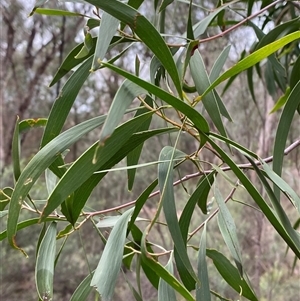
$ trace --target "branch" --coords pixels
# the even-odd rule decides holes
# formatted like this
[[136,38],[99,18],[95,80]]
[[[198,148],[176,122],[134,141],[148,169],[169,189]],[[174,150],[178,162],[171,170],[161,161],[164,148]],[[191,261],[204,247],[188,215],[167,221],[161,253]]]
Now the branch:
[[[99,211],[91,212],[85,212],[84,215],[87,216],[87,219],[94,216],[120,210],[133,205],[135,204],[137,200],[135,200],[118,206],[103,210]],[[202,171],[184,176],[184,177],[178,180],[173,183],[173,186],[176,186],[190,179],[198,177],[204,175],[209,174],[214,170],[210,170]],[[288,155],[291,151],[300,146],[300,139],[298,139],[284,150],[284,155]],[[248,164],[238,164],[237,166],[242,169],[251,169],[253,168],[251,164],[247,163]],[[265,162],[266,163],[268,163],[273,161],[273,156],[271,156],[261,160]],[[158,190],[149,195],[148,199],[160,194],[160,190]],[[224,167],[220,169],[224,170],[222,171],[228,171],[232,169],[229,167]],[[257,166],[261,166],[261,162],[257,160],[255,163]],[[231,192],[233,193],[235,190]],[[228,196],[226,199],[227,200]]]
[[259,15],[266,10],[267,10],[273,6],[280,2],[283,2],[283,0],[278,0],[273,2],[259,11],[242,20],[242,21],[234,25],[228,29],[224,31],[221,32],[221,33],[208,38],[202,39],[199,40],[199,44],[202,43],[208,42],[217,38],[222,37],[226,34],[241,26],[243,24],[254,18]]

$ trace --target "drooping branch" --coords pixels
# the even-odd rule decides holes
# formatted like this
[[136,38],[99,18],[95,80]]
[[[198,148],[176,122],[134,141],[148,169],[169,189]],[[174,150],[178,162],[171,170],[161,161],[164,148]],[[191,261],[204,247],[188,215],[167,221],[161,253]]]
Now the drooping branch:
[[[89,218],[94,216],[116,211],[132,206],[135,204],[137,200],[135,200],[125,204],[99,211],[91,212],[86,212],[85,215]],[[210,170],[202,171],[184,176],[184,177],[178,180],[173,183],[173,186],[176,186],[180,184],[193,178],[197,178],[198,177],[206,174],[210,174],[213,170],[212,169]],[[289,146],[284,150],[284,155],[288,155],[291,151],[300,146],[300,139],[298,139]],[[242,169],[253,169],[253,166],[249,163],[245,164],[238,164],[237,166]],[[273,161],[273,156],[271,156],[261,160],[264,161],[262,162],[269,163]],[[160,194],[160,190],[158,190],[149,195],[149,199]],[[231,171],[230,167],[224,167],[220,170],[227,171]],[[261,166],[261,161],[256,160],[255,163],[257,166]]]

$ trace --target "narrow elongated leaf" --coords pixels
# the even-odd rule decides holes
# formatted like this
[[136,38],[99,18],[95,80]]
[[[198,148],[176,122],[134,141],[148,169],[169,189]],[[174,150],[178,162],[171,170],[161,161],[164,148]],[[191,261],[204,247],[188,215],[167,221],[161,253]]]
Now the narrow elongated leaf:
[[[198,93],[201,95],[210,85],[209,77],[208,77],[203,60],[199,52],[197,50],[191,58],[190,65],[191,73]],[[202,99],[203,104],[207,112],[211,118],[216,127],[223,136],[227,138],[227,134],[223,123],[218,105],[214,95],[212,92],[211,92],[206,95]]]
[[218,220],[219,227],[224,240],[231,254],[232,255],[241,277],[243,276],[243,269],[241,255],[240,247],[238,241],[235,223],[224,201],[222,196],[215,183],[214,195],[219,207]]
[[[135,132],[139,131],[139,126],[151,116],[151,112],[139,116],[133,119],[132,119],[120,126],[114,132],[111,137],[108,138],[99,149],[99,142],[97,142],[88,149],[82,156],[77,159],[60,180],[50,196],[42,213],[41,220],[42,220],[58,207],[61,203],[87,180],[105,163],[109,160],[116,154]],[[81,211],[75,213],[75,203],[72,209],[73,220],[76,220],[80,212]],[[86,186],[85,184],[85,189],[89,190]]]
[[226,61],[228,57],[231,46],[232,45],[227,45],[222,51],[216,60],[213,66],[209,75],[209,78],[210,82],[214,82],[218,77],[223,68]]
[[158,58],[162,64],[169,74],[173,81],[177,91],[180,97],[182,97],[181,83],[174,60],[170,51],[163,38],[151,23],[139,12],[135,9],[122,2],[115,0],[86,0],[86,2],[90,3],[103,10],[112,16],[128,25],[130,27]]
[[[39,220],[39,218],[35,218],[27,220],[21,222],[17,224],[17,231],[28,227],[35,224],[38,224]],[[7,238],[7,230],[5,230],[0,233],[0,241],[5,240],[3,239]],[[55,217],[49,217],[44,221],[62,221],[63,219]]]
[[297,209],[300,215],[300,198],[295,191],[291,188],[289,184],[287,183],[280,177],[263,161],[261,161],[264,170],[268,176],[269,179],[282,191],[286,194],[292,203]]
[[16,184],[11,200],[7,224],[8,240],[13,247],[18,248],[15,243],[14,238],[17,228],[18,219],[22,203],[33,185],[39,177],[56,159],[60,154],[62,152],[79,139],[85,134],[89,132],[103,123],[106,117],[107,116],[100,116],[82,123],[66,131],[55,138],[51,141],[36,154],[26,166],[20,176]]
[[77,17],[79,16],[83,17],[85,15],[79,14],[81,13],[72,12],[64,10],[54,9],[49,9],[37,8],[35,11],[35,13],[43,15],[54,16],[73,16]]
[[124,212],[114,227],[108,239],[101,257],[92,279],[91,286],[95,286],[100,294],[103,301],[108,301],[112,299],[117,278],[119,272],[121,267],[126,236],[127,225],[134,208],[132,208]]
[[102,129],[100,134],[99,143],[101,143],[107,139],[113,132],[121,120],[126,110],[134,99],[135,97],[147,92],[144,89],[138,86],[129,80],[125,80],[119,88],[117,92],[111,105]]
[[41,300],[52,300],[53,296],[53,284],[54,270],[54,266],[56,247],[56,222],[52,222],[48,228],[43,238],[38,252],[35,270],[35,277],[38,294]]
[[300,31],[297,31],[283,37],[276,41],[265,46],[254,52],[248,56],[232,67],[220,76],[206,89],[202,95],[203,97],[216,87],[219,84],[229,78],[234,76],[234,75],[238,74],[256,64],[267,57],[274,53],[281,48],[290,43],[300,38]]
[[138,215],[145,203],[151,193],[157,185],[158,184],[158,180],[154,180],[142,193],[138,198],[135,204],[135,208],[131,218],[130,222],[128,226],[128,230],[132,230],[131,229],[134,224],[134,222]]
[[10,201],[13,190],[11,187],[6,187],[2,189],[0,189],[0,211],[3,211]]
[[[130,152],[127,157],[127,166],[137,165],[143,148],[143,144],[141,144]],[[134,182],[136,173],[136,169],[130,169],[127,171],[128,185],[128,190],[131,191],[133,187]],[[141,131],[146,131],[148,130],[152,120],[152,118],[151,117],[148,121],[144,123],[144,125],[141,129]],[[147,95],[144,100],[148,105],[152,107],[152,104],[153,100]],[[135,116],[139,116],[139,115],[144,113],[148,110],[144,107],[143,109],[137,111],[135,115]],[[141,104],[141,108],[145,105]]]
[[173,173],[174,159],[180,158],[184,159],[187,155],[169,146],[167,146],[162,149],[159,158],[160,161],[171,160],[171,162],[163,163],[159,164],[158,169],[158,180],[163,208],[166,221],[176,249],[181,260],[184,265],[189,273],[194,279],[195,281],[199,281],[193,269],[187,254],[185,241],[183,239],[179,225],[178,221],[177,216],[176,206],[174,196],[173,177]]
[[142,256],[142,260],[154,273],[160,277],[165,281],[171,286],[181,295],[188,301],[195,301],[194,297],[193,297],[187,289],[167,270],[156,260],[149,254],[146,245],[146,240],[145,231],[142,238],[141,246]]
[[[185,244],[187,240],[188,231],[191,219],[195,209],[196,203],[200,207],[203,213],[207,214],[207,197],[213,183],[215,171],[206,176],[205,175],[200,179],[197,187],[189,199],[181,215],[179,220],[179,224],[182,236]],[[177,268],[181,279],[184,284],[189,291],[195,289],[195,282],[194,278],[190,276],[177,251],[176,246],[174,250],[174,255]]]
[[201,284],[200,287],[197,283],[196,292],[196,301],[203,301],[201,300],[210,301],[211,299],[210,289],[209,282],[208,273],[206,259],[206,232],[207,224],[205,223],[199,246],[198,263],[198,276]]
[[104,65],[138,85],[146,90],[151,93],[160,98],[167,103],[171,105],[178,110],[188,117],[194,124],[197,129],[205,132],[209,132],[209,126],[207,122],[201,114],[191,107],[179,99],[168,93],[162,89],[144,80],[113,65],[103,62],[103,66]]
[[[99,168],[99,170],[104,169],[108,169],[120,162],[131,150],[139,145],[148,139],[154,136],[166,133],[173,131],[173,128],[164,128],[160,129],[144,132],[136,133],[122,146],[121,150],[117,151],[108,161],[104,158],[103,163]],[[102,173],[98,174],[94,174],[87,180],[76,190],[73,205],[72,215],[75,220],[77,219],[88,198],[93,190],[96,186],[104,177],[107,173]],[[89,163],[91,161],[98,143],[94,145],[95,148],[85,155]],[[63,186],[59,187],[64,194],[65,190]],[[143,128],[143,122],[139,125]],[[70,191],[73,191],[72,187],[70,187]]]
[[252,289],[248,284],[243,277],[241,277],[238,271],[230,262],[224,255],[216,250],[211,249],[207,249],[206,253],[208,257],[212,259],[214,264],[218,271],[226,282],[236,291],[241,295],[250,300],[254,301],[258,301],[256,296]]
[[86,80],[90,73],[89,71],[92,63],[92,58],[89,58],[76,70],[68,80],[62,89],[51,110],[41,143],[42,148],[45,145],[60,133],[61,130],[70,111],[73,104],[83,84]]
[[85,301],[88,297],[92,290],[91,283],[92,278],[94,274],[94,272],[92,272],[92,273],[85,277],[81,283],[78,286],[72,295],[69,301]]
[[[288,135],[292,121],[298,106],[300,105],[300,79],[291,92],[288,98],[285,106],[282,112],[276,133],[274,145],[273,156],[273,169],[275,173],[279,176],[281,176],[283,160],[284,155],[284,151]],[[274,185],[274,193],[279,200],[280,194],[280,190]]]
[[21,173],[20,160],[20,144],[19,131],[20,133],[19,126],[19,117],[17,117],[14,130],[12,144],[12,151],[13,169],[15,181],[17,181]]
[[230,5],[231,5],[239,0],[235,0],[230,2],[229,2],[221,6],[216,9],[206,17],[199,22],[193,26],[195,39],[196,38],[203,34],[206,30],[209,25],[216,16],[223,10]]
[[120,22],[119,20],[104,12],[102,16],[98,34],[97,43],[94,56],[92,67],[92,71],[94,71],[101,66],[98,60],[103,60],[108,49],[111,41],[116,32]]
[[[158,301],[174,301],[178,300],[176,298],[175,290],[165,281],[161,278],[160,279],[158,289]],[[173,260],[172,252],[168,262],[166,266],[165,265],[166,270],[172,274],[174,273],[173,270],[173,265],[172,258]]]
[[262,172],[250,158],[248,158],[248,159],[252,165],[263,185],[275,210],[278,219],[281,223],[283,228],[287,235],[290,241],[298,250],[299,252],[300,248],[300,244],[299,233],[298,233],[294,230],[288,217],[284,209],[280,204],[279,200],[276,196]]
[[223,150],[207,135],[203,134],[207,140],[220,155],[222,159],[231,169],[235,173],[239,180],[243,185],[256,203],[264,213],[266,217],[280,235],[290,247],[297,256],[300,257],[300,251],[299,242],[292,239],[283,226],[274,212],[267,203],[251,182],[242,171]]

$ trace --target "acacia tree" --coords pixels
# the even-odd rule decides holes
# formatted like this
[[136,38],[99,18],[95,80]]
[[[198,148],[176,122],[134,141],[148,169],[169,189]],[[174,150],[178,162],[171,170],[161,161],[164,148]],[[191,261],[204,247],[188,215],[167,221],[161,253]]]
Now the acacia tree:
[[[90,272],[78,286],[70,300],[86,300],[92,291],[98,292],[103,300],[111,300],[122,265],[127,268],[136,267],[137,285],[127,282],[136,300],[142,300],[143,292],[139,273],[143,272],[157,290],[159,300],[176,300],[176,293],[186,300],[211,300],[214,296],[228,300],[210,287],[212,282],[208,266],[208,257],[227,284],[247,300],[259,300],[247,274],[237,234],[239,230],[227,206],[240,188],[249,196],[256,205],[243,204],[261,212],[296,258],[300,259],[300,236],[296,228],[299,223],[300,197],[281,176],[284,156],[300,145],[299,138],[286,148],[286,144],[295,112],[299,111],[300,99],[299,47],[300,31],[299,7],[295,1],[219,1],[214,8],[205,8],[192,1],[180,1],[188,10],[184,33],[165,32],[165,23],[178,1],[144,1],[130,0],[126,3],[115,0],[87,0],[94,7],[92,16],[83,15],[87,19],[85,40],[69,53],[53,78],[51,86],[68,74],[72,73],[53,105],[46,122],[42,119],[17,120],[13,137],[12,149],[15,183],[14,188],[6,187],[1,190],[1,216],[7,216],[7,227],[0,237],[7,240],[12,247],[26,254],[18,242],[17,231],[39,223],[42,228],[38,243],[35,274],[38,297],[42,300],[53,299],[53,280],[56,263],[61,253],[56,250],[57,240],[71,235],[90,221],[95,227],[95,236],[103,241],[105,246],[96,269]],[[277,124],[272,120],[276,130],[272,154],[263,158],[265,147],[257,153],[231,138],[230,127],[225,127],[225,120],[234,120],[222,99],[232,84],[245,70],[247,74],[249,91],[255,104],[259,101],[254,80],[257,76],[266,86],[266,90],[274,101],[273,115],[282,110]],[[124,78],[106,115],[96,116],[62,132],[63,127],[78,94],[91,72],[106,72],[113,71]],[[139,197],[126,204],[122,203],[115,207],[91,210],[88,206],[89,197],[94,189],[102,184],[104,178],[116,170],[127,172],[128,189],[133,190],[138,169],[154,164],[158,166],[157,179],[150,181]],[[243,52],[237,63],[223,72],[231,47],[225,46],[209,71],[201,55],[201,48],[243,27],[252,28],[257,40],[249,53]],[[19,142],[22,132],[37,126],[45,126],[40,149],[21,171]],[[101,126],[101,131],[97,140],[73,162],[66,162],[64,152],[85,135]],[[147,141],[163,134],[169,134],[168,144],[158,150],[157,161],[138,163]],[[215,221],[230,254],[220,251],[217,245],[207,249],[206,238],[214,235],[207,230]],[[43,205],[30,196],[36,182],[44,174],[49,195]],[[199,181],[189,188],[187,201],[179,214],[174,187],[180,185],[184,186],[195,178]],[[71,16],[80,13],[42,8],[45,1],[38,1],[31,13]],[[139,224],[141,212],[148,200],[155,196],[159,197],[144,227]],[[169,231],[171,243],[152,241],[151,232],[159,225]],[[152,54],[147,75],[140,76],[140,51]],[[134,61],[135,67],[132,73],[116,65],[117,58],[127,56]],[[195,147],[187,153],[180,149],[180,143],[187,134]],[[151,22],[143,12],[151,6],[157,16]],[[199,207],[202,213],[202,221],[195,227],[192,221]],[[191,174],[183,174],[189,161],[197,171]],[[153,126],[153,118],[164,120],[163,126]],[[113,227],[108,239],[100,229]],[[25,211],[32,212],[30,220],[21,220]],[[231,188],[222,190],[220,183],[225,180]],[[212,161],[204,161],[202,155],[207,151]],[[291,205],[292,215],[286,213],[287,203]],[[126,158],[126,166],[114,167]],[[193,266],[193,257],[197,257],[197,267]],[[122,51],[108,52],[116,47]],[[201,12],[201,18],[197,21],[197,12]],[[262,138],[260,143],[270,143]],[[267,121],[264,130],[269,131]],[[64,230],[56,230],[60,224]],[[99,33],[93,37],[94,29]],[[199,239],[194,238],[201,232]],[[137,55],[132,58],[135,49]],[[208,201],[213,195],[213,202]]]

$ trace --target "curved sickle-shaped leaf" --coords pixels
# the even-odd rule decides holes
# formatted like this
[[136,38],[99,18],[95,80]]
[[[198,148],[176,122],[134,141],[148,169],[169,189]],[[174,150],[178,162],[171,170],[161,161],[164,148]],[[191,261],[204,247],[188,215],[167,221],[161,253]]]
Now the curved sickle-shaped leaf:
[[199,246],[198,263],[198,276],[201,284],[200,287],[197,284],[196,291],[196,301],[203,301],[201,300],[210,301],[211,299],[210,288],[209,283],[207,266],[206,259],[206,233],[207,223],[205,223]]
[[[289,131],[295,112],[300,104],[300,81],[298,81],[294,88],[291,92],[288,98],[285,106],[281,115],[277,130],[274,144],[273,157],[273,168],[274,172],[280,176],[281,174],[285,147]],[[274,184],[274,192],[278,200],[280,195],[280,190]]]
[[[194,55],[190,58],[190,66],[192,77],[194,81],[197,91],[201,95],[210,85],[209,78],[205,68],[203,60],[199,52],[195,51]],[[202,100],[203,104],[207,112],[211,118],[214,124],[220,133],[225,137],[227,137],[227,135],[221,116],[217,101],[213,92],[212,92],[203,97]]]
[[219,207],[218,220],[218,225],[224,240],[234,260],[239,272],[241,277],[243,277],[243,269],[241,255],[240,247],[238,241],[235,223],[226,205],[220,192],[215,183],[214,195]]
[[56,222],[52,222],[48,228],[41,242],[37,256],[35,271],[35,277],[38,294],[41,300],[52,300],[53,296],[53,287],[54,265],[56,249],[56,226],[57,226]]
[[[188,231],[191,219],[195,209],[196,203],[200,207],[203,213],[207,214],[207,198],[212,185],[214,180],[215,170],[208,175],[205,175],[200,179],[197,187],[189,199],[181,215],[179,220],[179,224],[181,231],[182,237],[186,243],[187,240]],[[181,279],[184,284],[189,291],[195,289],[195,281],[189,274],[185,266],[180,258],[176,248],[174,250],[174,255],[177,268]]]
[[144,232],[141,243],[142,259],[143,263],[147,265],[154,273],[160,277],[172,287],[181,295],[188,301],[195,301],[194,297],[190,294],[190,293],[176,278],[148,253],[148,252],[146,244],[146,232]]
[[290,186],[287,182],[286,182],[279,176],[263,161],[261,161],[263,168],[266,173],[268,177],[279,189],[285,193],[290,200],[293,205],[297,208],[299,215],[300,213],[300,198],[297,194]]
[[72,75],[68,80],[62,89],[51,110],[41,143],[42,147],[50,141],[59,134],[62,128],[74,102],[82,86],[88,77],[90,73],[89,71],[91,66],[92,60],[92,56],[82,64]]
[[274,212],[269,206],[268,204],[254,186],[248,178],[242,171],[224,151],[208,136],[204,134],[207,140],[220,155],[222,159],[231,169],[235,173],[239,180],[243,185],[256,203],[258,205],[274,228],[280,235],[290,247],[296,255],[300,258],[300,245],[299,236],[294,239],[290,235],[280,221]]
[[100,67],[101,65],[98,60],[103,60],[108,49],[112,39],[114,36],[116,32],[120,22],[119,20],[104,12],[102,16],[98,34],[97,42],[92,67],[92,71],[94,71]]
[[139,86],[158,97],[178,110],[188,117],[194,124],[197,129],[207,133],[209,130],[209,126],[207,122],[204,117],[193,108],[188,105],[179,99],[160,88],[146,81],[142,80],[142,79],[111,64],[103,62],[103,65],[107,66],[107,67],[121,75],[130,80]]
[[113,228],[112,232],[110,234],[101,257],[97,267],[95,271],[91,282],[91,286],[96,286],[97,290],[100,294],[103,301],[108,301],[112,299],[117,278],[119,272],[121,267],[126,236],[127,226],[129,220],[134,208],[131,208],[122,214],[122,215]]
[[248,284],[246,280],[247,279],[241,278],[241,277],[238,271],[224,255],[216,250],[211,249],[207,249],[206,253],[208,257],[212,259],[215,266],[225,281],[235,290],[241,295],[250,300],[254,301],[258,301],[258,300],[255,294],[252,289]]
[[255,65],[262,60],[274,53],[281,48],[290,43],[300,38],[300,31],[296,31],[276,41],[265,46],[254,52],[239,62],[220,76],[206,89],[202,95],[203,98],[206,95],[211,91],[219,84],[229,78],[249,68],[250,67]]
[[[152,130],[144,132],[140,132],[133,135],[126,143],[122,145],[121,150],[119,149],[110,159],[104,158],[102,164],[98,169],[99,170],[109,169],[121,161],[131,150],[150,138],[161,134],[170,132],[175,130],[172,128],[161,128],[163,129]],[[78,217],[88,198],[95,187],[104,177],[106,173],[95,174],[95,172],[91,177],[86,180],[75,192],[72,209],[72,216],[73,220],[77,220]],[[98,144],[99,143],[95,143],[89,150],[86,154],[80,158],[81,162],[84,162],[83,165],[88,164],[91,162]],[[65,186],[60,186],[60,192],[63,199],[69,193],[73,193],[74,190],[72,186],[68,186],[69,191],[66,191]],[[59,206],[59,202],[61,202],[61,197],[55,201],[58,202],[56,206]],[[77,162],[78,166],[80,166],[79,160]],[[143,123],[139,126],[143,127]],[[77,176],[75,172],[75,179]],[[55,204],[51,204],[55,207]],[[73,178],[71,178],[72,183]]]
[[177,91],[180,97],[182,97],[181,83],[174,60],[170,51],[163,38],[151,23],[142,15],[138,11],[124,3],[116,0],[86,0],[86,2],[90,3],[103,10],[112,16],[128,25],[139,37],[159,59],[169,74],[173,81]]
[[81,283],[78,286],[71,297],[69,301],[85,301],[88,297],[93,288],[90,285],[94,272],[92,272],[92,273],[85,277]]
[[165,146],[162,150],[159,157],[159,161],[170,161],[165,163],[160,163],[158,167],[158,180],[161,196],[161,200],[163,207],[165,218],[176,249],[181,260],[189,274],[193,277],[197,283],[198,279],[193,269],[187,254],[185,241],[182,236],[178,221],[174,196],[173,175],[174,159],[184,159],[187,155],[178,150],[174,150],[174,148],[169,146]]
[[[234,0],[221,6],[216,9],[206,17],[199,22],[193,26],[194,34],[195,37],[198,37],[204,33],[209,25],[216,16],[223,10],[230,5],[236,2],[238,2],[238,0]],[[201,40],[200,41],[201,43]]]
[[[166,281],[164,281],[161,277],[159,281],[158,292],[158,301],[177,301],[175,291]],[[168,262],[166,266],[165,265],[166,270],[172,274],[174,273],[173,269],[173,265],[172,258],[173,260],[172,252]]]
[[82,123],[64,132],[55,138],[42,148],[31,160],[24,169],[17,182],[11,199],[7,225],[8,239],[9,243],[14,247],[18,249],[14,240],[17,229],[17,224],[19,215],[23,201],[34,184],[39,177],[56,159],[60,154],[62,152],[78,140],[85,134],[96,128],[104,122],[106,116],[100,116]]
[[[115,130],[111,137],[108,138],[103,145],[99,149],[99,142],[97,142],[88,149],[81,157],[77,159],[60,180],[48,199],[47,203],[42,212],[41,221],[46,217],[54,210],[70,195],[86,181],[104,164],[112,158],[122,147],[134,133],[138,131],[140,126],[151,116],[152,112],[150,112],[139,116],[124,123]],[[73,222],[76,220],[76,216],[73,216]]]
[[146,93],[146,91],[129,80],[125,80],[119,88],[115,96],[108,112],[107,117],[103,126],[100,134],[99,143],[101,143],[111,135],[121,120],[126,110],[129,106],[136,96]]

